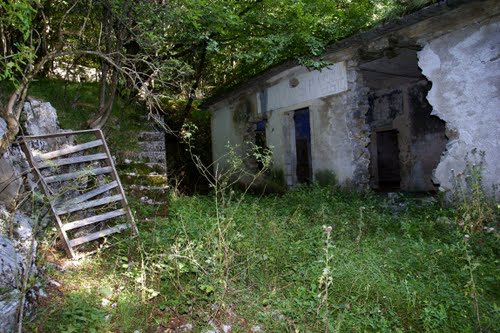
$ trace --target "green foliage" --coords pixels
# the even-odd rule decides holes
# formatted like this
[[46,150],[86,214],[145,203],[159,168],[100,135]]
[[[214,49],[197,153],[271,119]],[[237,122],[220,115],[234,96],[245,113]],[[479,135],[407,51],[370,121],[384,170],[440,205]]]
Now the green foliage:
[[[39,4],[39,0],[20,0],[16,1],[4,1],[0,2],[0,25],[2,33],[2,40],[0,43],[4,52],[0,66],[0,80],[9,80],[16,83],[19,78],[19,74],[23,72],[25,66],[30,63],[35,59],[35,48],[33,44],[29,42],[33,20],[36,14],[35,6]],[[6,44],[7,38],[12,39],[10,47]]]
[[[47,101],[57,110],[60,126],[64,129],[78,130],[87,128],[87,122],[97,111],[99,87],[97,83],[91,82],[81,82],[81,83],[58,80],[42,79],[37,79],[30,86],[29,95],[40,100]],[[111,117],[107,124],[103,129],[107,137],[108,143],[115,152],[121,153],[137,148],[137,138],[138,132],[142,130],[144,125],[140,115],[147,116],[141,104],[132,102],[126,98],[116,97]],[[0,86],[0,97],[3,92],[10,90],[5,83]]]
[[383,20],[387,21],[407,14],[420,9],[426,6],[437,2],[439,0],[383,0],[378,2],[381,7],[380,16]]
[[[37,0],[20,0],[1,3],[0,18],[3,34],[0,42],[4,51],[0,69],[0,79],[18,80],[23,76],[27,79],[22,85],[29,85],[33,75],[55,76],[54,68],[70,70],[74,66],[82,66],[107,74],[106,67],[110,65],[107,96],[108,102],[113,99],[116,80],[110,78],[119,77],[118,86],[121,93],[142,101],[148,110],[156,112],[164,108],[164,99],[176,101],[176,108],[167,111],[166,118],[174,131],[178,131],[184,122],[191,114],[189,105],[192,101],[229,88],[273,66],[292,59],[310,68],[319,69],[329,64],[321,56],[331,43],[368,28],[388,16],[412,10],[433,1],[417,0],[338,0],[293,0],[240,1],[226,0],[123,1],[116,0],[82,1],[53,1],[49,3]],[[102,111],[103,118],[93,117],[95,126],[105,121],[107,112]],[[170,117],[173,112],[180,118],[180,124],[175,124],[176,116]],[[121,120],[126,121],[127,117],[120,115]]]
[[267,194],[284,194],[287,190],[287,186],[285,180],[285,176],[283,170],[274,168],[272,168],[267,172],[266,172],[260,180],[250,188],[251,193],[260,195],[264,193]]
[[[34,81],[30,86],[28,94],[36,99],[50,102],[53,107],[57,110],[60,127],[67,130],[74,130],[87,129],[87,120],[94,115],[97,109],[98,101],[98,90],[99,88],[97,83],[87,82],[78,83],[59,80],[45,79],[41,78]],[[136,149],[137,147],[137,135],[144,125],[140,117],[141,115],[145,116],[144,108],[138,103],[132,102],[124,98],[117,97],[114,104],[112,114],[110,120],[103,129],[107,137],[108,143],[114,151],[119,152]],[[14,91],[14,87],[11,82],[0,82],[0,102],[5,104],[8,99],[10,94]]]
[[[183,61],[192,68],[191,74],[196,72],[196,68],[201,59],[205,59],[203,74],[205,91],[220,90],[236,84],[273,66],[293,58],[309,68],[321,68],[328,64],[320,58],[328,45],[352,34],[366,29],[387,17],[394,17],[417,9],[434,1],[430,0],[367,0],[345,1],[318,0],[314,1],[300,0],[291,1],[285,0],[250,1],[238,2],[227,0],[210,1],[206,0],[176,0],[167,3],[143,2],[137,9],[137,32],[139,44],[146,50],[153,50],[158,54],[166,54]],[[185,77],[192,83],[195,75]]]
[[[233,323],[234,331],[238,324],[230,321],[236,317],[244,319],[249,326],[260,325],[265,332],[324,332],[326,315],[332,332],[433,332],[474,332],[477,320],[473,305],[476,298],[483,331],[494,331],[498,321],[497,303],[500,296],[497,286],[498,264],[498,242],[496,233],[482,233],[480,237],[470,237],[466,244],[462,231],[454,222],[455,212],[424,201],[404,197],[398,200],[408,208],[396,213],[377,196],[356,194],[317,186],[304,186],[290,191],[279,197],[272,196],[256,197],[248,195],[240,202],[235,192],[222,215],[211,196],[172,197],[169,218],[149,217],[149,221],[140,223],[140,240],[126,240],[80,267],[73,268],[54,278],[79,291],[85,286],[96,292],[109,285],[113,291],[110,301],[118,305],[104,309],[111,316],[110,325],[119,331],[155,331],[173,321],[192,322],[197,330],[215,319],[222,323]],[[328,312],[325,305],[325,285],[320,281],[332,281],[328,286]],[[331,226],[327,248],[323,225]],[[223,226],[224,242],[220,242],[218,225]],[[229,266],[221,265],[229,257]],[[50,314],[57,317],[62,309]],[[40,322],[45,318],[41,308]]]
[[59,333],[75,333],[80,332],[97,333],[102,332],[105,325],[105,311],[98,306],[95,296],[89,294],[76,292],[74,293],[70,293],[66,301],[62,306],[60,315],[56,318],[52,318],[52,327],[57,327]]
[[[191,152],[200,158],[204,165],[208,165],[212,159],[212,153],[210,119],[210,113],[206,110],[202,110],[198,108],[197,103],[193,104],[192,111],[185,119],[181,111],[186,107],[187,100],[170,100],[167,102],[163,102],[163,106],[166,113],[165,120],[169,127],[177,133],[180,132],[184,123],[190,123],[195,125],[197,129],[192,135],[191,142]],[[175,179],[176,185],[176,189],[180,190],[184,193],[190,193],[194,189],[198,192],[207,192],[208,186],[205,180],[200,175],[196,166],[192,163],[189,148],[179,135],[167,135],[167,152],[167,164],[169,168],[169,175],[171,179]]]
[[331,187],[335,187],[338,185],[338,181],[336,176],[332,171],[328,170],[318,170],[315,174],[315,182],[320,186],[326,187],[330,186]]
[[[217,48],[209,51],[209,72],[210,80],[220,86],[234,85],[272,66],[283,62],[289,59],[297,59],[301,63],[312,68],[322,67],[327,64],[318,57],[322,55],[327,45],[360,30],[364,29],[374,23],[374,14],[379,10],[370,0],[346,1],[290,1],[276,0],[272,1],[257,1],[249,3],[244,3],[240,6],[228,5],[224,1],[211,5],[217,9],[212,13],[229,28],[209,35],[217,41]],[[198,1],[189,4],[196,8]]]
[[473,242],[470,241],[471,235],[482,243],[489,237],[484,237],[484,232],[490,232],[495,231],[498,226],[498,218],[500,211],[500,206],[494,201],[497,184],[493,187],[492,192],[488,194],[484,187],[483,180],[484,163],[485,153],[474,149],[465,157],[465,167],[463,171],[456,173],[452,169],[453,193],[453,203],[457,211],[457,223],[463,235],[463,251],[466,262],[464,269],[468,274],[468,280],[465,286],[465,292],[470,297],[470,301],[475,315],[474,322],[476,331],[483,331],[482,322],[482,310],[480,306],[480,290],[478,286],[478,274],[477,270],[480,263],[473,250]]
[[466,233],[474,233],[483,230],[483,228],[494,227],[493,223],[496,221],[500,213],[500,207],[494,202],[496,186],[492,189],[492,193],[488,194],[483,183],[484,159],[485,153],[475,149],[466,155],[465,162],[465,167],[463,171],[458,173],[452,170],[453,191],[454,196],[452,201],[457,208],[458,212],[458,223]]

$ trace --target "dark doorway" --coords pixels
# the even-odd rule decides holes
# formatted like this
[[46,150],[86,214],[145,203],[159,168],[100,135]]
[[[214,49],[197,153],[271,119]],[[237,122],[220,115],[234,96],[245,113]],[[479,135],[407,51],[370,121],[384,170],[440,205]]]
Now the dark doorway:
[[377,132],[377,156],[378,176],[379,190],[399,190],[401,178],[400,175],[399,148],[398,143],[398,130],[389,130]]
[[[267,148],[266,141],[266,120],[261,120],[255,123],[255,145],[260,153],[264,153]],[[264,166],[261,159],[258,159],[257,162],[258,169],[259,171],[263,170]]]
[[311,134],[310,127],[309,108],[301,109],[294,112],[295,135],[296,153],[296,174],[298,183],[310,183],[312,178],[311,161]]
[[[428,102],[427,97],[432,85],[423,74],[418,65],[418,45],[413,45],[409,48],[397,46],[397,41],[393,46],[391,41],[389,47],[382,52],[361,52],[361,59],[359,66],[363,77],[364,83],[369,90],[368,97],[368,107],[365,120],[371,130],[368,148],[371,157],[370,164],[370,184],[372,188],[388,191],[402,190],[416,192],[425,192],[437,190],[439,185],[433,183],[433,173],[440,161],[448,140],[445,134],[446,123],[432,114],[433,108]],[[381,132],[387,130],[397,130],[397,134],[393,132]]]

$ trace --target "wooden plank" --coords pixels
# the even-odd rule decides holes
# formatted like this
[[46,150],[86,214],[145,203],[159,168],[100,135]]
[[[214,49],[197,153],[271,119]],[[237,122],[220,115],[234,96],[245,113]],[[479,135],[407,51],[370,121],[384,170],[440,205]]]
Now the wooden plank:
[[[69,239],[66,233],[62,227],[62,222],[59,216],[56,214],[54,205],[52,200],[49,199],[49,203],[52,212],[56,220],[56,227],[62,239],[64,247],[68,256],[71,258],[75,258],[76,254],[73,250],[69,243]],[[39,179],[46,196],[48,199],[50,196],[50,191],[43,177],[38,169],[34,166],[35,177]],[[28,144],[24,141],[21,147],[27,157],[30,164],[32,166],[34,165],[33,160],[33,156]]]
[[112,182],[99,187],[85,193],[81,195],[64,202],[63,203],[60,207],[65,206],[74,205],[88,200],[98,195],[108,191],[114,188],[118,185],[116,181],[112,181]]
[[121,216],[126,214],[126,210],[124,209],[120,209],[112,211],[103,214],[97,215],[91,217],[76,221],[64,224],[63,226],[63,230],[66,231],[78,228],[99,222],[110,219],[116,217]]
[[98,147],[102,145],[102,140],[98,139],[100,140],[97,140],[64,148],[46,153],[42,154],[34,155],[35,159],[38,160],[45,160],[54,158],[66,155],[96,147]]
[[100,130],[98,129],[92,129],[88,130],[70,131],[62,132],[33,136],[24,136],[23,135],[22,140],[39,140],[43,139],[54,138],[64,136],[69,136],[83,134],[96,133]]
[[93,175],[98,175],[103,174],[110,173],[114,172],[112,167],[101,167],[103,168],[88,169],[77,172],[58,175],[47,177],[44,178],[44,180],[47,184],[59,181],[65,181],[75,179],[81,177]]
[[[139,234],[132,215],[110,153],[101,130],[86,130],[59,133],[37,136],[23,137],[22,141],[29,155],[29,160],[47,195],[50,195],[51,189],[47,184],[60,181],[65,181],[92,175],[111,174],[113,182],[87,192],[64,203],[62,207],[57,208],[55,201],[49,200],[51,209],[55,216],[59,232],[69,256],[75,259],[76,255],[74,247],[131,227],[133,234]],[[93,133],[98,140],[41,154],[34,158],[29,146],[29,140],[36,140],[70,136]],[[107,166],[93,169],[86,169],[76,172],[46,177],[42,176],[39,169],[52,166],[87,162],[96,157],[100,160],[105,160]],[[66,231],[124,215],[128,216],[129,224],[121,224],[102,231],[86,235],[70,241]],[[118,209],[77,221],[70,222],[63,225],[60,215],[103,205],[121,200],[122,209]],[[76,157],[53,159],[76,152],[94,147],[100,147],[102,154],[85,155],[88,157]],[[90,199],[118,186],[120,194],[90,201]]]
[[108,166],[113,170],[111,174],[112,178],[118,183],[118,188],[122,196],[121,202],[124,209],[126,209],[132,232],[133,235],[138,235],[138,229],[135,223],[135,221],[126,198],[126,196],[121,183],[112,158],[106,142],[104,136],[103,132],[99,129],[96,133],[96,137],[103,141],[103,145],[101,148],[109,157],[105,160]]
[[122,198],[122,194],[117,194],[119,195],[115,195],[95,200],[87,201],[70,207],[66,206],[60,208],[56,208],[56,213],[59,215],[65,214],[94,207],[99,206],[113,202],[120,201]]
[[39,169],[41,169],[49,167],[59,167],[57,166],[72,164],[88,162],[93,161],[102,160],[107,158],[106,154],[102,153],[98,153],[100,154],[95,154],[79,156],[61,159],[44,161],[42,162],[37,162],[36,165]]
[[69,241],[71,247],[74,247],[82,244],[88,242],[107,236],[114,233],[119,232],[128,228],[128,224],[120,224],[104,230],[90,234]]

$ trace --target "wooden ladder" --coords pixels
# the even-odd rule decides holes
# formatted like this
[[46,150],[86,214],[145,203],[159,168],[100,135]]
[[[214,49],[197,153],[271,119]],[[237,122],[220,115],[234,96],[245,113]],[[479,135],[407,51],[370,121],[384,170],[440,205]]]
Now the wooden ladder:
[[[73,258],[77,257],[77,248],[81,245],[124,230],[130,228],[133,236],[138,235],[138,231],[110,153],[101,130],[94,130],[72,131],[36,136],[24,136],[21,141],[23,150],[45,194],[49,200],[51,210],[55,218],[57,228],[69,257]],[[83,136],[87,139],[91,134],[95,135],[95,140],[47,152],[41,152],[33,150],[30,143],[39,140],[48,141],[63,137],[74,136]],[[78,185],[83,181],[88,184],[90,179],[100,183],[91,189],[84,189],[83,193],[71,187]],[[71,166],[83,168],[82,170],[64,173],[60,171],[62,166],[66,169]],[[115,218],[126,217],[129,223],[117,223]],[[96,231],[87,230],[92,227],[96,227],[98,222],[103,229]],[[75,218],[74,216],[86,212],[88,216]],[[81,235],[72,237],[77,231]],[[99,208],[99,214],[94,210]],[[60,186],[54,190],[53,186]]]

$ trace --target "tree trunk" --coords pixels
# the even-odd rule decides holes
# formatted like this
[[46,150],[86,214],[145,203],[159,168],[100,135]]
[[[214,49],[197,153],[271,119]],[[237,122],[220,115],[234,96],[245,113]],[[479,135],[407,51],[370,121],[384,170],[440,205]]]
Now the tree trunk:
[[99,98],[99,109],[101,109],[105,106],[106,102],[107,81],[109,70],[110,68],[107,62],[103,61],[102,60],[101,71],[100,85]]
[[[99,105],[98,110],[94,117],[89,120],[88,123],[89,127],[94,128],[101,128],[108,119],[111,112],[117,84],[117,71],[114,69],[111,84],[108,91],[108,75],[110,70],[110,66],[106,61],[102,61],[99,98]],[[112,51],[111,40],[112,13],[109,1],[105,1],[103,8],[103,33],[105,45],[105,53],[109,55]]]
[[195,74],[195,80],[191,88],[189,93],[189,97],[186,105],[183,111],[182,116],[181,126],[182,126],[191,113],[192,105],[194,101],[195,95],[198,88],[201,80],[203,76],[203,72],[205,67],[207,50],[207,44],[208,43],[204,42],[197,68]]
[[106,99],[105,103],[100,105],[99,109],[97,113],[97,117],[96,117],[89,121],[89,126],[92,128],[102,128],[109,118],[111,114],[113,106],[114,99],[116,95],[116,92],[119,79],[119,74],[118,70],[114,69],[113,71],[112,80],[109,90],[109,94]]
[[7,125],[7,130],[4,137],[0,137],[0,155],[8,148],[9,144],[13,142],[20,128],[19,120],[20,116],[26,96],[29,84],[31,81],[32,76],[25,76],[23,80],[17,90],[10,96],[9,101],[5,110],[0,108],[0,116],[6,121]]
[[[113,59],[116,65],[113,69],[111,83],[108,90],[106,87],[110,65],[106,62],[103,63],[102,69],[101,86],[99,100],[99,108],[94,118],[88,121],[89,126],[92,128],[102,128],[109,118],[111,114],[119,80],[119,71],[116,67],[121,65],[122,61],[120,54],[121,54],[125,37],[125,29],[122,29],[120,21],[116,22],[112,12],[111,2],[106,2],[104,6],[104,11],[103,24],[106,49],[106,54],[112,54],[111,35],[112,31],[114,31],[116,39],[116,44],[114,47],[114,51],[116,55]],[[128,5],[126,0],[123,5],[125,11]],[[106,89],[109,92],[106,94]]]

